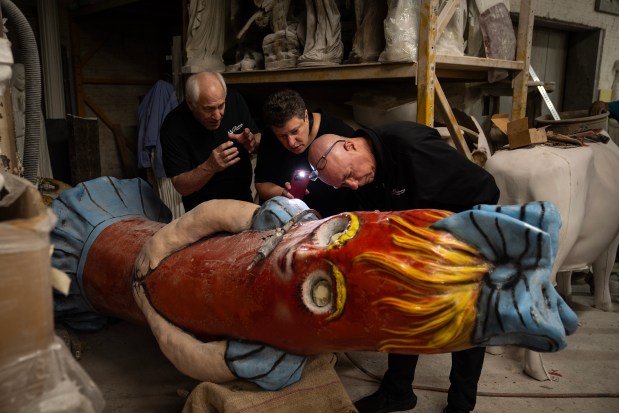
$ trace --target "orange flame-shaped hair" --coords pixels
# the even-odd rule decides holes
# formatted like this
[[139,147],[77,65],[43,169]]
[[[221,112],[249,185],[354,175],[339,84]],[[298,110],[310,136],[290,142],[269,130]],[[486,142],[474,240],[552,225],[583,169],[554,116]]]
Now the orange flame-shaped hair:
[[[379,351],[396,352],[398,348],[418,348],[420,353],[433,353],[441,349],[448,352],[450,348],[461,348],[470,346],[470,338],[476,319],[475,303],[478,297],[480,282],[491,266],[479,254],[474,248],[458,240],[449,233],[434,230],[426,226],[417,226],[402,217],[389,215],[389,224],[395,232],[392,238],[394,251],[390,251],[389,259],[385,253],[375,251],[363,253],[355,259],[355,264],[366,265],[368,276],[378,272],[391,274],[390,280],[406,291],[401,298],[385,297],[374,303],[389,311],[399,311],[410,320],[407,326],[389,331],[395,338],[384,339],[379,345]],[[452,214],[446,211],[428,210],[427,221],[431,223]]]

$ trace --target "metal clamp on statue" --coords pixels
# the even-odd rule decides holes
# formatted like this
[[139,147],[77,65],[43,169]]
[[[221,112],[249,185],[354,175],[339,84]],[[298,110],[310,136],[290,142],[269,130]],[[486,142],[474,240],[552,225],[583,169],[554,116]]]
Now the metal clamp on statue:
[[565,337],[576,330],[577,316],[555,291],[549,280],[557,249],[560,215],[552,204],[539,202],[513,206],[482,206],[457,214],[439,210],[414,210],[395,212],[350,212],[320,219],[300,200],[277,197],[261,206],[233,200],[210,200],[170,223],[169,213],[143,180],[118,180],[106,177],[88,181],[62,193],[52,206],[59,219],[51,238],[55,246],[53,264],[74,278],[70,296],[55,296],[55,316],[74,328],[95,330],[105,324],[107,315],[149,325],[166,357],[184,374],[203,381],[223,382],[239,378],[250,380],[271,391],[298,381],[307,356],[326,352],[375,351],[398,353],[445,353],[477,346],[514,345],[544,352],[558,351],[566,346]]

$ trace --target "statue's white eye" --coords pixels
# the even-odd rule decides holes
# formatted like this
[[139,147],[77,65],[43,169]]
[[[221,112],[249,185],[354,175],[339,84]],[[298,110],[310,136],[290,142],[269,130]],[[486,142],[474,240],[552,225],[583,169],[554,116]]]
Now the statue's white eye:
[[304,281],[302,290],[303,302],[310,311],[315,314],[327,314],[331,312],[334,306],[334,299],[333,284],[330,277],[322,269],[311,273]]
[[321,308],[330,305],[332,301],[332,291],[330,283],[325,280],[320,280],[311,287],[312,301],[316,306]]
[[331,248],[340,246],[344,244],[355,236],[359,228],[359,224],[357,216],[351,213],[345,213],[328,220],[317,229],[315,236],[315,244],[321,246],[327,246]]
[[327,260],[330,266],[330,274],[322,270],[317,270],[311,273],[305,280],[302,287],[302,299],[307,308],[313,313],[317,315],[328,315],[327,320],[335,320],[342,316],[347,297],[346,283],[342,274],[336,266]]

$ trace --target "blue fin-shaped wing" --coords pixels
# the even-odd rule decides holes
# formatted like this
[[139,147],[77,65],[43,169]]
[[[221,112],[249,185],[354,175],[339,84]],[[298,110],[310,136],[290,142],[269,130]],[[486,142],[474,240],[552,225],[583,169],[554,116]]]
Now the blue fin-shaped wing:
[[551,239],[552,250],[555,256],[558,250],[559,237],[559,233],[562,222],[561,221],[559,212],[556,206],[549,202],[538,201],[540,202],[532,202],[521,205],[509,205],[505,206],[489,205],[478,205],[471,208],[474,210],[481,210],[501,213],[529,224],[549,234]]
[[438,221],[431,227],[449,232],[456,237],[476,247],[484,257],[494,265],[493,270],[484,277],[478,301],[478,318],[472,342],[481,345],[517,345],[541,351],[556,351],[565,347],[565,335],[574,332],[577,326],[577,316],[552,287],[551,278],[558,242],[558,233],[561,223],[559,212],[551,203],[534,203],[507,207],[481,206],[473,210],[462,212]]

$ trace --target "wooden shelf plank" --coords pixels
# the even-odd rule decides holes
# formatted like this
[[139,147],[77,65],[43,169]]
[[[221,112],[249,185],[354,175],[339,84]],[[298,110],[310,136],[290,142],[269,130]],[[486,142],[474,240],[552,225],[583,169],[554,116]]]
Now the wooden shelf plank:
[[522,70],[524,67],[524,62],[520,61],[515,61],[467,56],[436,55],[437,70],[442,69],[469,71],[478,71],[492,68],[496,68],[512,70]]
[[368,79],[390,79],[413,78],[416,76],[416,63],[404,63],[390,64],[369,63],[365,64],[355,64],[317,67],[295,68],[275,70],[265,70],[241,72],[226,72],[222,73],[227,83],[233,84],[254,83],[273,83],[329,81],[359,80]]
[[[226,72],[222,73],[227,83],[235,84],[304,82],[357,80],[380,79],[411,79],[416,77],[417,71],[417,63],[412,62],[408,63],[372,63],[300,68],[294,68],[275,70],[262,70],[242,72]],[[477,80],[485,77],[484,73],[490,68],[501,68],[511,70],[522,70],[524,66],[523,62],[463,56],[457,56],[437,55],[436,59],[437,65],[436,71],[441,77],[459,79],[466,79]]]

